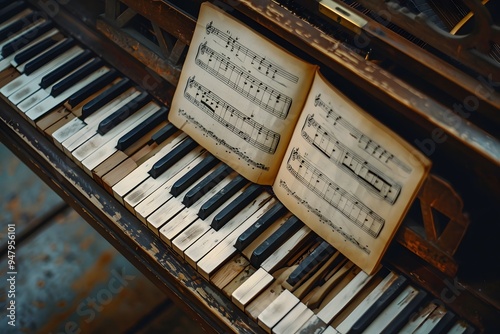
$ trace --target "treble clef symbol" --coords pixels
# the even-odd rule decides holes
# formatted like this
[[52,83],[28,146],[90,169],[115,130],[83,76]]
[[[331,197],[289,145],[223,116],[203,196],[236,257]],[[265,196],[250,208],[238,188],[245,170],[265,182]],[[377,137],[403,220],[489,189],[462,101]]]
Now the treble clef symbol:
[[321,100],[320,97],[321,99],[321,94],[318,94],[315,98],[314,106],[317,107]]
[[204,54],[206,50],[207,46],[207,44],[206,46],[207,42],[205,42],[201,44],[199,48],[201,54]]
[[314,119],[314,114],[309,114],[307,117],[307,118],[306,122],[309,127],[316,124],[315,120]]
[[212,25],[213,21],[211,21],[207,24],[206,29],[206,34],[208,35],[212,32],[213,32],[214,29]]

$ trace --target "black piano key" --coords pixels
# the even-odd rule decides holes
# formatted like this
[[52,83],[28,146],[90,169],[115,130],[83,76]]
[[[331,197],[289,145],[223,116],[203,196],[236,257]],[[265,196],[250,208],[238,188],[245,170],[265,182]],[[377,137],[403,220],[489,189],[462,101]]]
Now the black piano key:
[[256,184],[251,184],[244,192],[231,202],[215,216],[211,224],[212,228],[217,231],[221,228],[230,220],[235,216],[244,208],[259,196],[263,191],[262,187]]
[[451,311],[447,310],[446,314],[442,317],[434,327],[430,330],[428,334],[437,334],[444,333],[448,332],[451,327],[454,323],[456,319],[456,314]]
[[325,241],[322,241],[320,245],[314,249],[310,255],[305,258],[289,276],[287,279],[287,283],[294,287],[298,283],[307,275],[319,264],[326,260],[335,252],[335,248]]
[[71,48],[75,43],[74,38],[69,38],[67,39],[51,49],[30,61],[25,65],[24,72],[27,75],[29,75],[43,66],[53,59]]
[[238,175],[204,203],[202,205],[199,210],[198,215],[201,219],[205,219],[222,205],[226,201],[237,192],[243,188],[248,182],[246,179],[239,175]]
[[222,165],[213,172],[202,180],[191,189],[187,192],[183,199],[182,203],[187,207],[189,207],[197,201],[201,197],[209,191],[220,182],[233,171],[228,165]]
[[92,54],[90,50],[85,50],[84,52],[68,61],[47,74],[41,79],[40,86],[41,88],[45,89],[59,80],[91,59]]
[[26,8],[26,3],[23,1],[15,1],[10,4],[0,9],[0,23],[4,22],[11,18],[22,11]]
[[148,145],[155,143],[159,145],[160,144],[168,138],[178,131],[178,129],[171,123],[169,123],[159,130],[154,134],[152,135],[151,139],[148,143]]
[[274,233],[255,249],[250,258],[250,262],[253,266],[257,268],[275,251],[288,239],[304,225],[296,216],[291,216],[286,222],[277,229]]
[[384,329],[381,334],[399,333],[400,329],[406,324],[416,310],[422,303],[427,297],[427,293],[423,290],[419,290],[416,295],[398,314]]
[[109,116],[100,122],[98,126],[97,133],[104,135],[127,118],[134,113],[139,110],[152,100],[151,98],[145,91],[128,103],[120,108]]
[[187,138],[175,147],[166,155],[158,161],[156,162],[148,173],[154,178],[156,178],[176,163],[189,152],[198,146],[196,142],[190,138]]
[[36,14],[37,13],[33,12],[16,21],[11,23],[7,26],[0,30],[0,40],[5,40],[3,39],[9,38],[9,36],[15,33],[20,31],[22,28],[27,26],[31,24],[36,20],[35,17]]
[[117,78],[118,72],[114,69],[112,69],[106,73],[95,80],[71,96],[70,96],[68,100],[68,104],[72,107],[74,107],[104,87],[112,82]]
[[119,150],[124,151],[150,131],[154,129],[158,124],[167,119],[168,109],[169,108],[163,107],[153,115],[148,118],[140,124],[132,129],[118,140],[116,147]]
[[[87,103],[82,107],[82,114],[80,118],[83,120],[84,119],[117,97],[124,92],[129,88],[131,83],[128,78],[122,78],[119,82],[100,94],[96,97]],[[89,54],[90,57],[90,51]]]
[[51,38],[47,38],[40,42],[34,45],[19,53],[14,57],[14,61],[18,64],[21,64],[34,58],[45,50],[57,43],[57,40],[54,39],[50,37]]
[[46,21],[34,29],[30,30],[6,44],[2,48],[1,53],[4,58],[10,55],[27,45],[47,32],[53,27],[51,21]]
[[173,196],[177,197],[189,187],[195,183],[195,182],[212,168],[216,166],[220,161],[212,155],[209,155],[188,172],[175,182],[171,188],[170,192]]
[[63,79],[54,85],[51,90],[50,95],[56,97],[60,94],[80,81],[101,67],[103,64],[102,60],[98,58],[95,58],[87,64],[81,68],[77,70],[67,77]]
[[406,277],[400,275],[390,286],[363,314],[353,325],[348,333],[353,334],[362,333],[385,308],[397,297],[406,286],[408,282]]
[[237,239],[234,246],[241,252],[252,242],[265,230],[275,222],[279,218],[285,215],[289,210],[285,207],[284,207],[282,203],[278,202],[271,208],[260,218],[251,226],[240,235]]

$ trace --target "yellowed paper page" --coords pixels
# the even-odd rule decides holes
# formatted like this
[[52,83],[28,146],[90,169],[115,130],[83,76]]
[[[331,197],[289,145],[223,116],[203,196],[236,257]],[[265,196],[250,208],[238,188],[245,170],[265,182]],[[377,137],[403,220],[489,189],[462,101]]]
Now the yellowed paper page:
[[430,167],[430,161],[387,128],[363,111],[335,89],[318,73],[314,82],[274,185],[276,195],[288,209],[319,235],[335,247],[369,274],[374,271],[427,174]]
[[171,122],[216,156],[249,180],[261,184],[272,184],[298,116],[308,92],[316,67],[297,58],[250,29],[210,3],[203,3],[196,28],[181,74],[169,116]]

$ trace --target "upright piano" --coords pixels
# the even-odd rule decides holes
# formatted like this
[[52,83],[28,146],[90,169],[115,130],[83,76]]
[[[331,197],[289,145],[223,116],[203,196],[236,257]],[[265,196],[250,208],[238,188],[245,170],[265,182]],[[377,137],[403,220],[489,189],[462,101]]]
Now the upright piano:
[[[231,228],[215,230],[197,210],[205,202],[239,177],[224,170],[225,166],[166,120],[200,9],[201,0],[84,0],[2,0],[0,12],[0,139],[150,279],[211,332],[334,333],[497,333],[500,329],[500,268],[498,258],[500,177],[500,10],[497,0],[392,1],[370,0],[215,0],[210,2],[297,56],[320,66],[326,78],[334,78],[336,88],[431,159],[432,168],[382,261],[382,267],[375,275],[367,275],[304,226],[294,221],[267,187],[249,201],[242,190],[220,200],[216,212],[231,212]],[[189,217],[205,228],[201,232],[186,224]],[[160,172],[151,173],[156,162],[164,165]],[[252,187],[244,180],[239,180],[248,190]]]

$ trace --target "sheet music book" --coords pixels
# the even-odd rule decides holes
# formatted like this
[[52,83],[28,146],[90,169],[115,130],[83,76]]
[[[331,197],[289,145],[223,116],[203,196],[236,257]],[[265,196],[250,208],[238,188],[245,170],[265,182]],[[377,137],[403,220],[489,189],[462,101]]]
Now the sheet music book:
[[322,76],[317,66],[306,62],[283,49],[210,3],[203,3],[196,28],[181,74],[169,115],[169,120],[214,155],[252,182],[271,186],[278,199],[294,214],[313,230],[366,272],[373,273],[429,171],[431,163],[426,157],[347,98]]

